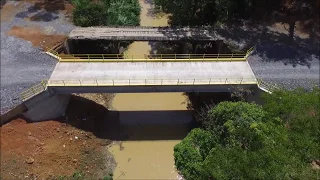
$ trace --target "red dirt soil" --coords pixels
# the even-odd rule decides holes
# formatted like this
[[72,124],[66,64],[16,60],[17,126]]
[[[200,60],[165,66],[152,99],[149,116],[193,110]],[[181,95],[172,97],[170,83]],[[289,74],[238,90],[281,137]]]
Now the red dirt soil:
[[21,10],[25,4],[25,3],[29,3],[32,4],[35,9],[39,10],[43,10],[49,12],[58,12],[63,14],[67,17],[71,17],[74,7],[71,3],[64,0],[20,0],[22,1],[17,1],[14,5],[10,3],[4,3],[1,8],[1,22],[10,22]]
[[96,138],[91,132],[86,132],[69,125],[56,121],[50,121],[35,123],[26,123],[26,121],[22,119],[16,119],[5,125],[0,128],[1,132],[1,179],[9,180],[20,179],[57,179],[61,176],[67,176],[69,177],[76,172],[84,172],[88,178],[98,179],[101,174],[101,171],[105,171],[106,167],[104,158],[108,156],[103,153],[107,151],[105,146],[111,142],[109,141]]
[[41,31],[40,27],[25,27],[13,26],[11,30],[8,33],[8,35],[15,36],[31,42],[32,42],[33,45],[39,47],[43,49],[50,48],[66,39],[66,35],[56,34],[49,34],[51,35],[46,34],[42,31]]

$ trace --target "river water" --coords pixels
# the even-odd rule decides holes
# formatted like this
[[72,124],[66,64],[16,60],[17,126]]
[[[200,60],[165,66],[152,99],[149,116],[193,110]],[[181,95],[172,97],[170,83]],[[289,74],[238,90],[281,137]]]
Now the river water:
[[[180,179],[180,178],[174,166],[173,148],[178,143],[186,136],[190,129],[189,125],[192,120],[192,116],[191,112],[187,110],[187,98],[181,93],[130,93],[126,94],[116,94],[113,100],[111,111],[117,112],[118,125],[122,128],[115,131],[124,131],[127,135],[122,143],[113,145],[108,149],[114,156],[117,163],[117,166],[114,172],[114,179]],[[159,17],[152,17],[151,13],[152,7],[146,0],[140,0],[140,4],[142,8],[141,17],[141,26],[167,26],[168,24],[166,15]],[[147,42],[133,42],[125,53],[129,57],[133,54],[149,54],[152,46]]]

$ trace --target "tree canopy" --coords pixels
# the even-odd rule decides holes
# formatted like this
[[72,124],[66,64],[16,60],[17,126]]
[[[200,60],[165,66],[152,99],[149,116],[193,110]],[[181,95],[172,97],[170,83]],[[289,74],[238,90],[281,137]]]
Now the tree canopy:
[[155,0],[155,3],[158,8],[163,11],[171,14],[170,21],[170,25],[186,25],[193,26],[212,25],[218,22],[225,22],[229,20],[240,19],[250,19],[271,22],[279,22],[288,23],[290,27],[289,30],[290,37],[292,40],[296,21],[302,21],[303,26],[309,29],[310,34],[314,34],[314,32],[319,26],[319,18],[320,0],[242,0],[183,0],[185,1],[177,0]]
[[140,13],[141,9],[138,0],[103,0],[99,1],[83,0],[73,0],[73,4],[75,5],[75,9],[73,11],[73,21],[75,25],[84,27],[93,26],[124,25],[130,26],[130,25],[134,26],[139,25],[140,21]]
[[207,116],[198,116],[199,120],[202,125],[202,129],[193,129],[184,140],[174,147],[175,164],[180,173],[187,179],[258,179],[314,179],[319,178],[319,170],[312,169],[311,162],[320,158],[319,149],[320,149],[319,132],[319,89],[316,89],[311,92],[306,92],[301,90],[291,91],[280,91],[264,96],[266,103],[263,107],[257,105],[244,102],[222,102],[215,106],[208,106]]

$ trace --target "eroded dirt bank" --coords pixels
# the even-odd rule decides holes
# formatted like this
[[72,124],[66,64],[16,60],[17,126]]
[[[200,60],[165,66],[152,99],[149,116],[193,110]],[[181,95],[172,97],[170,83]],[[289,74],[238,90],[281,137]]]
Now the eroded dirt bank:
[[108,146],[113,142],[102,137],[99,132],[100,119],[108,112],[105,107],[87,99],[75,96],[73,96],[70,103],[68,111],[65,117],[57,120],[34,123],[27,123],[25,119],[19,118],[14,120],[0,128],[1,132],[1,179],[7,180],[26,179],[69,179],[74,176],[80,176],[86,179],[97,179],[105,177],[112,173],[116,165],[112,155],[107,150]]

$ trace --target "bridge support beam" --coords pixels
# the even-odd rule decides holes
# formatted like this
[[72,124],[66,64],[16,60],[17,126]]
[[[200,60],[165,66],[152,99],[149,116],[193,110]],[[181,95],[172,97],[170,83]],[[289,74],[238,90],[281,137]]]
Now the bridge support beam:
[[58,118],[64,115],[68,105],[71,96],[70,94],[58,95],[50,95],[50,94],[46,92],[46,94],[42,94],[40,99],[36,97],[29,100],[24,104],[26,105],[28,109],[23,115],[28,119],[35,122],[38,121],[50,120]]
[[65,45],[66,54],[71,54],[75,53],[74,50],[74,44],[72,43],[74,43],[72,39],[67,39],[65,42],[64,47]]

